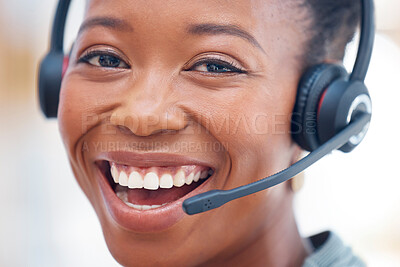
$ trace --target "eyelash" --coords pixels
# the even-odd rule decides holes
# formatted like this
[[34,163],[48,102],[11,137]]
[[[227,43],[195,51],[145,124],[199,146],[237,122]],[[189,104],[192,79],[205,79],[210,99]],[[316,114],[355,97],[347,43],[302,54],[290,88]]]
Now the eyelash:
[[236,65],[232,62],[228,62],[223,60],[217,59],[207,58],[209,59],[202,59],[197,62],[185,71],[190,71],[195,69],[195,68],[203,65],[207,65],[207,70],[209,66],[215,65],[220,66],[226,69],[228,69],[228,71],[224,71],[220,72],[216,71],[217,72],[200,71],[198,72],[202,72],[209,73],[219,75],[229,73],[247,73],[246,71],[240,68],[235,66]]
[[[78,63],[84,63],[95,66],[95,67],[106,68],[116,68],[129,69],[130,67],[128,63],[127,63],[122,59],[118,56],[113,53],[106,51],[89,51],[84,53],[84,55],[78,59]],[[100,57],[107,57],[112,58],[118,60],[119,64],[123,64],[126,66],[120,67],[115,67],[109,66],[111,67],[99,66],[92,64],[94,63],[89,62],[95,58],[95,57],[99,57],[99,59],[100,61]]]
[[[129,69],[130,67],[128,63],[127,63],[118,56],[113,53],[106,51],[102,51],[96,50],[98,51],[87,51],[83,56],[78,59],[78,63],[83,63],[102,68],[118,68]],[[218,75],[238,73],[240,74],[248,72],[238,67],[236,67],[234,62],[228,62],[223,60],[212,58],[205,58],[198,61],[189,68],[184,71],[196,71],[194,69],[203,65],[206,65],[207,70],[208,70],[210,66],[219,66],[226,70],[222,71],[214,71],[216,72],[209,71],[197,71],[199,72],[208,73],[214,75]],[[98,66],[90,62],[96,57],[110,57],[118,60],[119,64],[124,64],[124,67],[114,67]]]

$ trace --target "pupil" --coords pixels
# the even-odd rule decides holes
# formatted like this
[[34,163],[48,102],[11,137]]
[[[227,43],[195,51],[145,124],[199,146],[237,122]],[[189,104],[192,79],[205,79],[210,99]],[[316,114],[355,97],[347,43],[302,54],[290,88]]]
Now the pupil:
[[101,66],[106,67],[118,67],[120,63],[120,60],[114,57],[106,55],[103,55],[99,57],[99,62]]
[[214,64],[207,64],[207,71],[214,72],[227,72],[230,70],[225,67],[220,65]]

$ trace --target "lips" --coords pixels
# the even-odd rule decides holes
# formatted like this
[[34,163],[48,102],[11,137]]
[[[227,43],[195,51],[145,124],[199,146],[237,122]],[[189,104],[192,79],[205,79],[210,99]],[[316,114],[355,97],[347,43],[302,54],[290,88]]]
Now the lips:
[[113,219],[121,226],[135,232],[155,232],[164,230],[172,226],[185,216],[182,207],[183,200],[211,189],[209,182],[215,171],[215,167],[203,162],[178,155],[158,154],[140,154],[128,152],[109,152],[102,155],[96,162],[100,183],[100,187],[105,205]]

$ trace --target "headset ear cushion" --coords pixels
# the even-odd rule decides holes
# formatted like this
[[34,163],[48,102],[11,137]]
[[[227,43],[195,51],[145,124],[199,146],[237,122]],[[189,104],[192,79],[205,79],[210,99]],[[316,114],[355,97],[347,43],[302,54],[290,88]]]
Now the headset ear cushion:
[[42,61],[40,65],[39,74],[39,98],[41,109],[44,114],[47,118],[57,117],[58,106],[59,102],[59,96],[62,78],[63,70],[64,54],[60,52],[49,52],[46,56]]
[[318,105],[319,105],[321,96],[327,87],[335,80],[347,77],[348,73],[342,66],[334,64],[320,64],[310,68],[301,79],[298,87],[296,103],[295,104],[292,117],[292,124],[291,129],[293,138],[299,146],[308,151],[312,151],[319,147],[320,143],[318,139],[317,124]]

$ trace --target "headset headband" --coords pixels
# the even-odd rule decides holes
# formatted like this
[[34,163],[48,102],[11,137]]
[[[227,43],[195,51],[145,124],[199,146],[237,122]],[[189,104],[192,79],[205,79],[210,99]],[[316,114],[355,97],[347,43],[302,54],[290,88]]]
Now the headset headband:
[[373,48],[375,31],[374,10],[373,0],[361,0],[361,7],[362,11],[361,14],[360,37],[360,41],[358,49],[357,57],[350,77],[350,81],[364,81],[369,65],[372,53]]
[[58,4],[58,5],[55,17],[53,24],[51,36],[50,50],[52,51],[63,52],[63,50],[64,44],[63,46],[64,38],[64,32],[66,21],[67,15],[69,8],[71,0],[60,0]]

